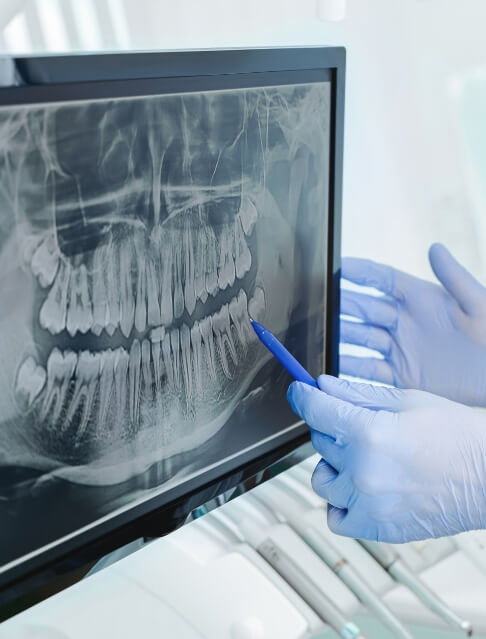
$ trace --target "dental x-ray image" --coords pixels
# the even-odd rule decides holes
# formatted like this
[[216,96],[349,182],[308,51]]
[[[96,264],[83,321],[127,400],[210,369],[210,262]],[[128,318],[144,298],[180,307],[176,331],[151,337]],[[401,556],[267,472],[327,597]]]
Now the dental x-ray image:
[[248,319],[248,312],[277,334],[314,375],[323,370],[329,178],[330,81],[305,84],[0,107],[0,298],[0,564],[4,564],[136,503],[294,426],[296,420],[284,400],[289,377],[256,339]]

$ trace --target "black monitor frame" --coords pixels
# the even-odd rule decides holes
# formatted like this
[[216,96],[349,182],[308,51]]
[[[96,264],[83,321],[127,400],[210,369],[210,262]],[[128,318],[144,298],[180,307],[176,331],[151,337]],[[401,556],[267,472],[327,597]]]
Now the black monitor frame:
[[[187,90],[187,78],[194,90],[267,86],[270,79],[274,85],[300,81],[331,80],[331,113],[328,270],[326,344],[326,373],[338,374],[340,256],[345,70],[345,49],[340,47],[302,47],[304,48],[210,50],[148,53],[125,53],[75,56],[19,57],[14,60],[20,86],[0,88],[0,106],[78,100],[95,95],[100,98],[160,94]],[[181,525],[194,508],[233,488],[247,489],[310,454],[308,429],[303,425],[291,439],[263,446],[258,459],[239,459],[239,465],[233,468],[229,462],[204,477],[204,484],[197,478],[163,495],[163,499],[155,497],[107,520],[67,538],[51,547],[47,546],[0,572],[0,620],[7,618],[79,579],[102,556],[140,537],[148,538],[164,535]],[[286,464],[276,464],[285,458]]]

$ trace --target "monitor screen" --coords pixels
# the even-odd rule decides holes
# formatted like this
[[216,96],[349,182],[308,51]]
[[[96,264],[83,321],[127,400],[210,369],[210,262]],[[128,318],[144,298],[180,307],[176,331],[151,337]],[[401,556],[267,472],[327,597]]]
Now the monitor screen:
[[0,264],[0,360],[0,565],[7,571],[88,531],[104,531],[144,509],[156,508],[302,435],[304,430],[284,398],[290,377],[255,338],[248,314],[270,328],[314,376],[324,370],[329,339],[329,300],[333,157],[333,78],[329,71],[279,75],[245,74],[229,87],[199,78],[197,87],[190,81],[146,90],[129,81],[98,94],[99,82],[82,82],[82,93],[54,84],[57,97],[50,99],[48,83],[30,99],[23,86],[0,106]]

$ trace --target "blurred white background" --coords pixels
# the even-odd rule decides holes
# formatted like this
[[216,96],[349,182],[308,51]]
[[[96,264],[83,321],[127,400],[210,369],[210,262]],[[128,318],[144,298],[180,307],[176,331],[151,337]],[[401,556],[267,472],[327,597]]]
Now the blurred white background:
[[163,49],[336,44],[348,47],[344,192],[343,253],[371,257],[425,277],[431,277],[426,250],[433,241],[442,241],[486,283],[486,175],[486,70],[486,1],[478,0],[348,0],[345,20],[337,22],[320,21],[316,0],[177,0],[0,0],[1,49],[9,53],[136,49]]

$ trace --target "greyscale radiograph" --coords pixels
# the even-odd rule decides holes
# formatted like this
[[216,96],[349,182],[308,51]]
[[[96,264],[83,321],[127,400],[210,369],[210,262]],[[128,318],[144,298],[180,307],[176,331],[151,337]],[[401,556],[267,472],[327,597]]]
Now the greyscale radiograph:
[[0,465],[17,464],[43,469],[76,482],[101,485],[119,482],[148,469],[151,463],[189,451],[196,451],[226,424],[268,356],[252,333],[247,312],[284,338],[294,308],[303,302],[295,276],[302,258],[296,255],[295,242],[301,226],[309,228],[317,252],[323,250],[326,217],[329,140],[329,84],[314,84],[0,108],[0,196],[0,272],[3,306],[0,319],[1,391]]

